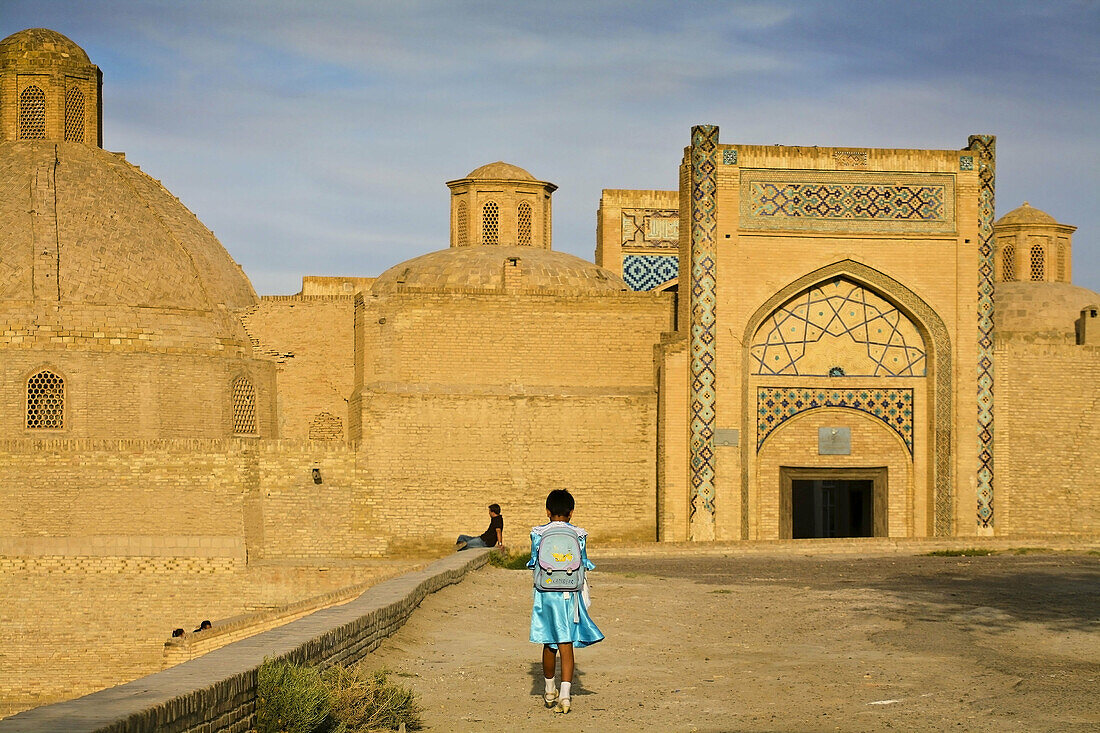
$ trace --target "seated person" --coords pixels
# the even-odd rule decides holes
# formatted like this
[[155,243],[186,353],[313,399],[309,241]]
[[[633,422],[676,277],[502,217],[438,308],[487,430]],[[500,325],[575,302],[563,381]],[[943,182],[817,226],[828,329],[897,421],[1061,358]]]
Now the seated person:
[[500,505],[495,503],[488,506],[490,520],[490,524],[487,530],[479,536],[459,535],[456,541],[456,549],[460,551],[469,548],[475,548],[503,546],[502,536],[503,532],[503,522]]

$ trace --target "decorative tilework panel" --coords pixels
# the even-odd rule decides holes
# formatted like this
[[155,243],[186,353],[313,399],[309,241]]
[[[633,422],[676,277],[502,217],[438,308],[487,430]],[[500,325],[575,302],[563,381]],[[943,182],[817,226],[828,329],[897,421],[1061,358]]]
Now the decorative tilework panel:
[[767,437],[786,421],[797,415],[813,409],[825,407],[837,407],[857,410],[873,416],[889,426],[903,439],[911,456],[913,451],[913,389],[840,389],[773,387],[758,388],[757,425],[757,450],[759,451]]
[[690,390],[690,516],[693,539],[712,539],[715,508],[715,482],[713,443],[716,393],[715,383],[716,273],[716,158],[719,128],[710,124],[692,127],[691,164],[691,204],[690,289]]
[[978,338],[978,365],[977,382],[978,404],[978,435],[979,463],[977,481],[977,526],[984,529],[992,528],[994,523],[994,372],[993,349],[994,309],[994,255],[993,226],[995,207],[995,158],[996,138],[992,135],[971,135],[968,140],[968,149],[976,154],[980,184],[978,212],[979,241]]
[[645,291],[652,290],[679,276],[678,261],[678,256],[672,255],[625,255],[623,261],[623,278],[633,291]]
[[834,161],[838,167],[865,167],[868,163],[868,153],[865,151],[835,151],[833,154]]
[[897,174],[868,171],[783,171],[742,169],[740,188],[740,227],[746,230],[784,230],[807,231],[921,233],[953,233],[955,229],[955,197],[954,176],[941,174]]
[[737,165],[738,161],[738,150],[734,149],[725,149],[723,152],[723,165]]
[[765,320],[754,336],[750,349],[754,362],[753,373],[760,375],[837,376],[879,376],[924,377],[926,372],[926,349],[918,328],[894,306],[873,292],[844,278],[835,278],[800,294],[786,302]]
[[675,250],[679,245],[679,211],[675,209],[623,209],[621,213],[622,237],[622,247],[627,248],[637,248]]
[[959,163],[959,169],[962,171],[974,171],[974,156],[960,156]]
[[750,187],[750,204],[754,216],[859,219],[916,220],[943,220],[944,188],[940,186],[888,186],[874,185],[774,183],[752,183]]

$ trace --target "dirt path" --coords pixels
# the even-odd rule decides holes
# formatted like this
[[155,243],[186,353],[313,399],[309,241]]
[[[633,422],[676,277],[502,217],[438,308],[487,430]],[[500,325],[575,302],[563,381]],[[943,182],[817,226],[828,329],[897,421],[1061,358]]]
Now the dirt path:
[[488,568],[426,600],[407,625],[368,658],[367,665],[393,670],[421,695],[430,731],[690,731],[839,730],[1092,731],[1100,727],[1100,557],[1062,554],[963,558],[893,556],[873,559],[759,558],[595,559],[602,572],[592,573],[593,615],[608,640],[579,652],[572,714],[557,717],[541,706],[540,647],[527,642],[530,606],[529,574]]

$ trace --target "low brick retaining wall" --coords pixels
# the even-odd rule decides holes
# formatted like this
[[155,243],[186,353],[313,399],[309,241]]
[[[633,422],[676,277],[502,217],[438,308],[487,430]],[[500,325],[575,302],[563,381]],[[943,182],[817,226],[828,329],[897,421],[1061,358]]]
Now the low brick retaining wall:
[[132,733],[148,731],[211,733],[242,733],[253,727],[257,671],[267,657],[314,665],[351,664],[360,660],[403,624],[426,596],[463,578],[465,574],[486,564],[489,551],[473,550],[444,557],[421,570],[376,585],[346,604],[321,610],[280,627],[234,643],[164,671],[70,701],[40,707],[0,721],[0,733],[23,731],[70,733],[85,731],[103,731]]

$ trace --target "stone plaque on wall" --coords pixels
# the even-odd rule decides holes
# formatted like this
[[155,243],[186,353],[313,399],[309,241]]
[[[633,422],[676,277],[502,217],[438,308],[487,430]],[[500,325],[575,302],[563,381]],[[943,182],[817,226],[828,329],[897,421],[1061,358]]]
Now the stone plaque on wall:
[[819,455],[849,455],[851,451],[851,437],[850,428],[844,427],[820,427],[819,432],[819,445],[818,449]]
[[717,428],[714,432],[714,442],[716,446],[725,447],[735,447],[739,445],[739,429],[728,429]]

